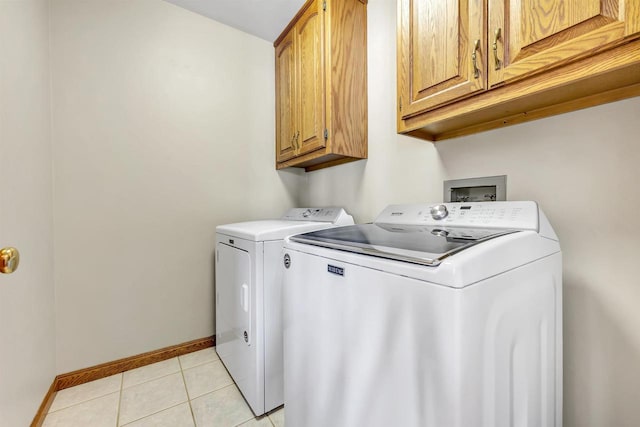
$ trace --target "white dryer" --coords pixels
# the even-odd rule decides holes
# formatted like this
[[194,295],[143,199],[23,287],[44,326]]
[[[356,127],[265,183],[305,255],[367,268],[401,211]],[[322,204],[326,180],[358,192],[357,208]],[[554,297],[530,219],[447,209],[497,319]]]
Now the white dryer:
[[255,414],[260,415],[283,404],[282,318],[281,313],[281,283],[283,266],[281,260],[283,240],[288,235],[343,225],[354,224],[352,217],[341,208],[296,208],[288,211],[278,220],[264,220],[223,225],[216,227],[216,260],[215,264],[216,290],[216,351]]
[[397,205],[387,207],[372,224],[357,225],[307,233],[287,238],[284,250],[284,299],[285,423],[295,427],[391,427],[562,427],[562,265],[559,239],[535,202],[490,202],[434,205]]

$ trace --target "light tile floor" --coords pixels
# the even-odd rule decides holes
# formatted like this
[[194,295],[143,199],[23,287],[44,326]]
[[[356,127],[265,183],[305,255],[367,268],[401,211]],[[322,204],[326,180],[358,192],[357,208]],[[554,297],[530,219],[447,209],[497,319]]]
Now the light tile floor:
[[146,366],[63,390],[58,392],[45,419],[43,427],[235,427],[284,427],[284,408],[279,409],[259,418],[255,417],[215,352],[214,347]]

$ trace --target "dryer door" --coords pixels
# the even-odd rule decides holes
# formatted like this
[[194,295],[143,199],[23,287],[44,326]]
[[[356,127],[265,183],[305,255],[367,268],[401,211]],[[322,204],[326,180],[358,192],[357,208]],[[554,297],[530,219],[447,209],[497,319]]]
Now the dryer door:
[[262,297],[261,292],[263,268],[262,264],[263,254],[263,243],[236,238],[217,236],[216,256],[216,351],[255,414],[264,414],[264,345],[262,335]]
[[219,242],[217,250],[216,277],[216,336],[217,346],[229,344],[234,342],[238,345],[247,346],[251,345],[252,336],[251,332],[251,271],[252,267],[249,252],[224,244]]

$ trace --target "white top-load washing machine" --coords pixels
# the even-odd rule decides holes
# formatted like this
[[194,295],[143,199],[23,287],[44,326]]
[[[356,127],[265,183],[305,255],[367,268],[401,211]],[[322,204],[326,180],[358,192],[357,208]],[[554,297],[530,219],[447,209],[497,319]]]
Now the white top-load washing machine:
[[255,414],[260,415],[283,404],[283,371],[282,350],[281,283],[283,266],[281,260],[283,240],[288,235],[343,225],[354,224],[353,218],[341,208],[296,208],[288,211],[278,220],[264,220],[223,225],[216,227],[216,351]]
[[561,252],[557,236],[536,202],[488,202],[388,206],[372,224],[349,226],[292,236],[285,241],[283,295],[285,378],[285,423],[293,427],[519,427],[562,427],[562,291]]

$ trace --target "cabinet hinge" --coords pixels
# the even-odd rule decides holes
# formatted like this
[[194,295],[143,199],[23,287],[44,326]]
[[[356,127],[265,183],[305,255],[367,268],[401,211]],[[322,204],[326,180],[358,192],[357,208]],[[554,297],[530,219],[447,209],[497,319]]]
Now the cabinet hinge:
[[402,111],[402,99],[400,96],[398,102],[399,107],[399,111]]
[[325,128],[324,133],[324,139],[327,140],[329,135],[328,133],[328,129]]
[[326,0],[323,0],[322,8],[324,12],[325,10],[326,12],[327,3],[326,5]]

